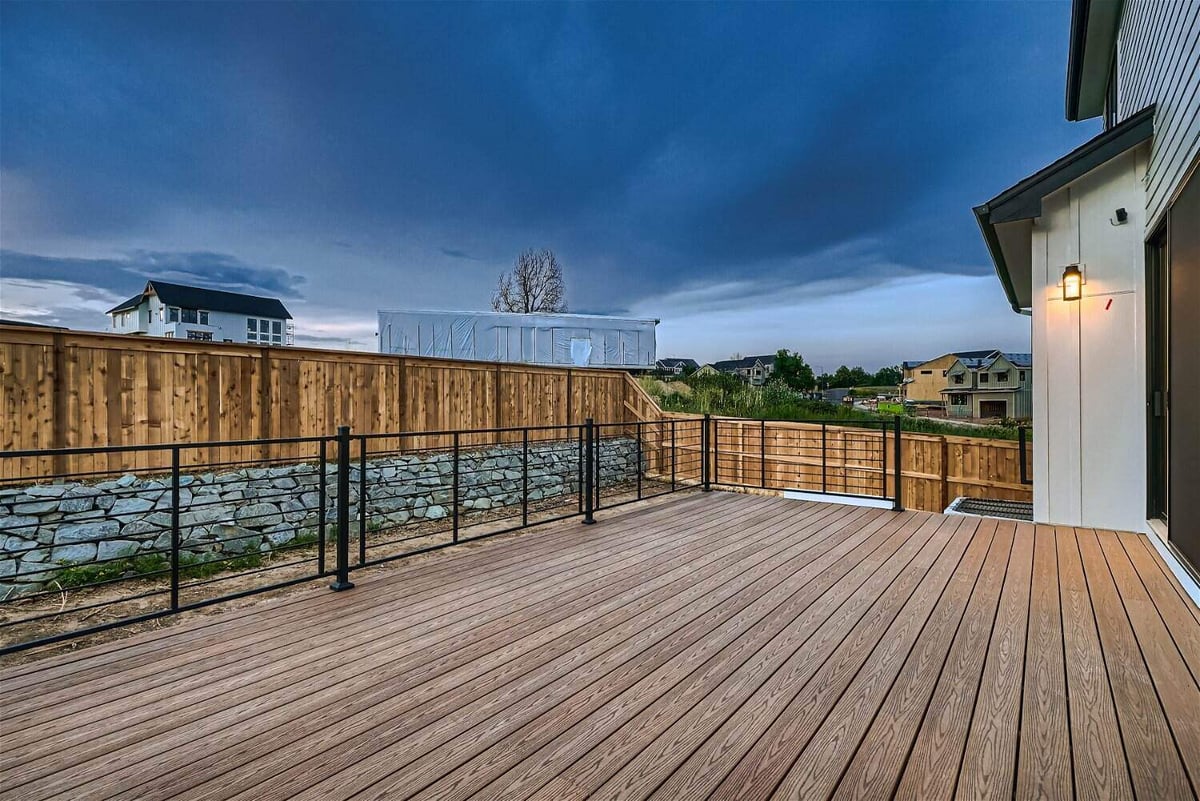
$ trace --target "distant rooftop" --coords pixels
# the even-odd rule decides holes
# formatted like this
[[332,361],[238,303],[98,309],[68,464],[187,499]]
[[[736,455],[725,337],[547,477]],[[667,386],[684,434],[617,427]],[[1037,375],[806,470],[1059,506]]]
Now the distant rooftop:
[[277,319],[292,319],[292,316],[278,299],[176,284],[151,279],[143,291],[108,311],[109,314],[136,308],[150,295],[156,295],[161,302],[169,306]]

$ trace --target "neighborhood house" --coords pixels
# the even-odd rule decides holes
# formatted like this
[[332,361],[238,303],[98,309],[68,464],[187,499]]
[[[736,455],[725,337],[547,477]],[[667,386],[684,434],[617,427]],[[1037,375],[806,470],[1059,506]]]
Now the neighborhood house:
[[291,314],[278,299],[221,291],[150,280],[143,291],[108,311],[111,321],[110,331],[117,334],[138,335],[205,341],[215,341],[277,346],[294,345],[294,328]]
[[945,387],[939,391],[945,400],[947,415],[953,417],[1029,419],[1031,411],[1032,354],[996,352],[985,357],[966,356],[957,358],[946,371]]

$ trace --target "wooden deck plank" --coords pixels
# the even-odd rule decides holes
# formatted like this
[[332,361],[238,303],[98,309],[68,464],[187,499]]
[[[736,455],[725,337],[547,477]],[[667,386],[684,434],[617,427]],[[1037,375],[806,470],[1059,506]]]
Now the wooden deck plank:
[[[407,621],[420,622],[422,634],[436,628],[435,621],[443,620],[453,624],[443,629],[444,640],[502,615],[515,615],[514,604],[526,589],[539,592],[584,578],[594,572],[607,573],[614,558],[636,563],[639,553],[673,553],[669,545],[685,550],[697,547],[690,537],[709,537],[700,544],[719,542],[726,536],[715,526],[696,526],[684,517],[674,529],[643,529],[641,542],[620,541],[627,549],[615,554],[609,544],[596,559],[559,563],[560,573],[539,568],[533,573],[526,562],[526,575],[506,584],[508,593],[489,593],[486,582],[480,582],[480,595],[473,600],[473,615],[469,619],[461,615],[461,602],[456,595],[447,600],[435,595],[438,604],[401,603],[403,611],[396,614],[387,603],[354,616],[344,615],[339,622],[338,635],[312,647],[304,637],[294,642],[300,649],[275,648],[262,655],[253,646],[238,652],[218,670],[206,669],[203,659],[198,661],[193,675],[184,674],[187,682],[153,683],[149,689],[124,694],[106,704],[84,708],[84,715],[94,718],[114,714],[126,727],[203,700],[212,705],[216,683],[227,677],[237,678],[236,692],[243,697],[257,697],[253,679],[264,672],[274,677],[287,668],[309,666],[307,675],[290,674],[286,679],[293,684],[308,675],[328,673],[340,661],[357,661],[371,654],[379,633],[375,615],[393,613],[388,622],[399,629]],[[93,752],[103,745],[82,728],[75,716],[66,715],[38,728],[43,734],[40,746],[58,748],[75,745],[75,741],[86,741]],[[23,760],[31,760],[37,753],[23,750],[19,737],[13,744]],[[26,718],[15,718],[23,726],[34,727]],[[55,735],[54,743],[45,743],[45,734]],[[156,698],[167,698],[166,703],[154,704]],[[587,602],[576,602],[578,607],[587,609]],[[171,722],[176,726],[185,721],[176,719]],[[455,642],[444,647],[457,649]],[[59,732],[73,732],[73,738]],[[761,522],[769,523],[769,514]]]
[[[990,635],[1011,552],[1016,523],[1005,521],[994,524],[995,535],[982,572],[940,674],[920,672],[912,682],[932,684],[932,692],[924,708],[910,702],[907,712],[915,717],[918,728],[910,745],[904,743],[903,731],[907,728],[904,708],[882,712],[839,785],[834,798],[845,799],[868,797],[882,788],[895,788],[891,794],[900,799],[952,798]],[[907,696],[894,695],[896,706]]]
[[1121,533],[1117,535],[1146,591],[1167,627],[1194,680],[1200,681],[1200,626],[1193,616],[1195,605],[1181,597],[1160,568],[1161,560],[1152,558],[1145,545],[1147,537],[1130,533]]
[[1021,706],[1033,558],[1034,527],[1021,523],[1016,530],[1014,544],[988,651],[955,795],[965,801],[983,801],[987,799],[1008,799],[1012,797],[1021,720]]
[[[78,768],[73,776],[59,781],[80,781],[93,774],[105,775],[110,782],[124,774],[113,769],[113,760],[122,755],[136,773],[132,780],[143,785],[149,779],[148,770],[166,770],[174,763],[169,759],[149,759],[154,749],[165,751],[196,736],[246,737],[257,731],[246,723],[246,716],[254,716],[256,726],[278,723],[268,710],[285,708],[292,715],[323,707],[325,697],[321,688],[336,680],[321,652],[306,650],[291,655],[317,673],[312,686],[288,682],[288,674],[278,672],[289,663],[281,662],[275,672],[263,675],[268,686],[255,688],[246,676],[235,677],[232,692],[214,695],[212,702],[229,704],[222,712],[214,713],[213,705],[191,708],[187,719],[177,717],[154,721],[151,729],[141,728],[119,732],[124,747],[119,756],[110,750],[97,754],[87,766]],[[354,701],[369,708],[375,697],[366,688],[373,686],[395,689],[384,682],[404,668],[418,667],[420,674],[406,677],[412,682],[470,661],[494,645],[494,639],[508,632],[514,638],[537,625],[557,619],[570,619],[585,609],[597,614],[608,610],[594,603],[612,589],[584,584],[568,591],[574,598],[541,597],[542,616],[519,606],[520,598],[511,594],[500,606],[505,615],[490,621],[486,617],[453,624],[455,631],[471,631],[475,642],[463,642],[459,636],[439,637],[440,646],[431,649],[429,637],[446,629],[430,630],[428,622],[411,630],[421,637],[415,641],[406,636],[408,627],[393,624],[393,638],[385,637],[385,631],[374,630],[372,646],[354,653],[361,680],[352,686],[362,693]],[[653,575],[631,576],[626,573],[619,583],[622,587],[639,584],[646,590],[654,589]],[[711,543],[704,539],[685,547],[700,548],[702,559],[711,563],[727,553],[721,550],[709,551]],[[617,552],[611,556],[618,561],[595,575],[619,575],[618,567],[638,558]],[[532,592],[544,595],[558,586],[559,582],[529,585]],[[659,567],[678,574],[687,572],[667,559]],[[771,517],[761,520],[764,540],[770,541]],[[664,554],[674,553],[660,537],[656,546]],[[564,573],[582,581],[592,574]],[[184,722],[199,720],[198,727],[183,728]],[[172,755],[175,760],[186,760],[185,753]],[[171,699],[172,708],[179,706],[178,699]],[[681,551],[677,558],[688,564]],[[165,736],[151,738],[156,732]]]
[[1053,527],[1035,526],[1032,580],[1029,609],[1016,789],[1015,800],[1070,798],[1074,792],[1072,768],[1072,744],[1068,710],[1066,677],[1064,661],[1064,638],[1060,600],[1056,534]]
[[[810,722],[808,717],[798,715],[801,706],[816,712],[817,698],[833,704],[833,695],[861,664],[867,644],[876,642],[952,538],[959,522],[933,519],[924,538],[913,536],[913,547],[906,545],[901,557],[889,561],[891,569],[872,577],[873,594],[859,599],[855,609],[840,613],[820,638],[798,652],[755,691],[749,699],[723,721],[719,717],[712,721],[713,733],[672,774],[664,775],[673,764],[634,758],[605,785],[610,796],[623,792],[632,794],[646,785],[660,798],[703,796],[718,793],[723,781],[730,780],[723,786],[750,797],[768,795],[777,783],[782,760],[790,751],[788,736]],[[799,694],[809,686],[800,705],[795,702]]]
[[1096,615],[1086,583],[1075,530],[1062,526],[1056,533],[1066,680],[1068,691],[1075,784],[1075,797],[1080,801],[1103,801],[1133,797],[1133,790],[1096,621]]
[[365,572],[353,593],[300,592],[278,601],[0,670],[7,715],[0,721],[0,799],[35,801],[51,797],[136,799],[423,798],[903,798],[991,797],[1194,798],[1200,759],[1200,617],[1144,536],[714,493],[606,514],[590,529],[571,521]]
[[[513,761],[524,750],[578,730],[580,720],[604,707],[598,714],[607,719],[613,699],[636,697],[643,702],[667,694],[673,697],[680,693],[680,680],[706,664],[719,661],[736,665],[738,656],[757,653],[772,636],[790,625],[822,585],[809,586],[831,565],[837,568],[853,559],[862,539],[855,535],[851,548],[840,542],[836,553],[828,550],[817,563],[805,556],[771,579],[779,583],[759,595],[744,611],[731,617],[675,657],[650,672],[642,666],[625,665],[545,713],[530,720],[524,709],[516,716],[502,714],[462,734],[463,742],[449,744],[404,767],[388,780],[373,787],[362,798],[389,798],[420,790],[428,798],[445,798],[450,787],[455,797],[476,797],[467,789]],[[468,760],[477,760],[476,770],[460,771],[444,784],[433,782]],[[623,738],[627,739],[627,729],[622,727]]]
[[1158,695],[1194,793],[1200,792],[1200,711],[1200,687],[1193,678],[1159,612],[1144,587],[1117,536],[1109,531],[1101,539],[1101,547]]
[[[140,663],[168,668],[167,656],[175,656],[185,664],[199,650],[219,642],[228,646],[238,635],[254,640],[274,623],[286,622],[295,611],[302,610],[316,622],[355,612],[360,607],[349,593],[330,597],[323,587],[245,609],[229,611],[219,617],[197,618],[174,627],[165,643],[160,632],[150,632],[23,666],[21,671],[0,671],[0,678],[8,690],[24,695],[26,690],[37,689],[25,698],[18,698],[13,714],[45,706],[41,697],[55,690],[77,686],[77,673],[94,671],[103,666],[111,676],[120,676]],[[643,525],[687,517],[689,507],[700,500],[699,495],[679,499],[677,509],[657,507],[622,512],[582,531],[575,520],[556,523],[502,540],[484,540],[464,546],[452,564],[428,557],[394,563],[388,567],[389,586],[402,587],[407,600],[443,596],[448,590],[481,577],[499,582],[515,568],[522,572],[531,559],[546,565],[558,550],[567,559],[612,546],[607,537],[637,537],[639,532],[621,524],[626,515],[636,514]],[[730,504],[745,507],[748,498],[729,495],[715,501],[724,509]],[[95,690],[106,689],[111,683],[96,681]],[[313,609],[313,599],[321,599],[320,609]],[[380,593],[380,603],[389,598],[386,591]]]
[[1086,580],[1094,609],[1133,786],[1138,798],[1185,798],[1193,791],[1156,692],[1095,532],[1079,530],[1077,537]]
[[[933,586],[922,586],[923,592],[940,594],[918,634],[912,641],[891,632],[880,642],[863,668],[805,748],[798,754],[790,771],[776,790],[774,798],[829,798],[836,789],[868,730],[881,714],[892,715],[896,709],[881,710],[889,697],[896,698],[902,714],[885,722],[885,727],[894,728],[903,716],[904,707],[924,710],[925,700],[921,691],[909,691],[912,680],[921,673],[937,673],[945,660],[954,634],[962,618],[994,536],[997,522],[972,520],[955,535],[966,540],[966,549],[947,583],[938,591],[935,572],[928,573],[925,579],[934,581]],[[903,736],[911,739],[917,725],[914,719]],[[898,687],[903,669],[907,680]],[[901,753],[900,749],[888,748],[887,752]]]
[[[530,754],[505,752],[490,759],[487,766],[455,772],[422,794],[427,797],[509,798],[530,794],[619,731],[621,748],[604,748],[605,757],[594,771],[577,779],[558,780],[575,790],[604,780],[596,778],[605,766],[614,772],[621,762],[613,764],[617,751],[636,754],[684,710],[699,708],[697,704],[716,710],[738,704],[737,696],[722,682],[736,670],[742,685],[750,685],[749,672],[764,676],[789,654],[794,653],[819,625],[907,540],[923,521],[919,516],[904,518],[877,517],[872,523],[871,540],[828,566],[816,565],[822,572],[790,599],[782,621],[795,616],[781,632],[772,627],[757,627],[730,645],[666,691],[658,689],[677,676],[670,671],[660,671],[627,690]],[[476,787],[515,760],[517,764],[481,790]],[[747,671],[742,667],[752,660],[756,663]]]
[[[377,624],[370,619],[358,642],[339,626],[339,638],[331,638],[316,648],[301,642],[302,648],[274,655],[275,659],[257,673],[238,661],[234,666],[243,668],[231,674],[238,681],[232,696],[221,700],[234,704],[240,698],[257,699],[264,688],[255,685],[255,677],[275,679],[292,666],[307,667],[309,675],[326,676],[338,661],[359,661],[372,650],[354,650],[378,638]],[[91,710],[92,717],[107,719],[110,714],[126,726],[154,717],[161,717],[164,711],[192,708],[193,717],[205,716],[206,709],[195,705],[200,701],[215,704],[214,682],[222,675],[200,672],[193,679],[194,691],[184,693],[178,685],[158,686],[151,692],[167,700],[156,705],[143,698],[126,695]],[[525,623],[514,607],[519,598],[510,588],[510,594],[497,596],[494,605],[481,604],[474,618],[463,617],[458,601],[438,605],[441,614],[422,619],[422,615],[402,614],[393,625],[401,628],[406,620],[419,620],[423,626],[411,631],[426,634],[436,620],[445,620],[451,624],[440,629],[445,649],[459,650],[459,644],[451,639],[460,632],[475,629],[489,618],[481,614],[490,608]],[[558,575],[540,570],[523,584],[521,588],[541,593],[574,580],[582,580],[594,573],[605,575],[613,568],[602,560],[598,563],[585,562],[589,572],[577,572],[578,564],[570,564],[571,569]],[[103,739],[92,739],[90,733],[73,718],[66,723],[59,721],[36,729],[40,732],[53,734],[74,729],[74,739],[88,743],[79,753],[102,753],[114,744]],[[670,553],[664,544],[670,540],[651,532],[647,536],[649,541],[639,546],[646,552]],[[26,771],[32,769],[28,745],[18,737],[13,742],[13,757],[22,760]],[[57,749],[75,742],[57,735],[50,744],[43,738],[31,745]],[[637,563],[639,548],[633,548],[631,553],[607,554],[607,559],[619,558],[626,563]],[[155,732],[142,729],[137,734],[125,733],[125,742],[141,742]],[[160,729],[174,728],[187,721],[177,718],[157,722]],[[293,687],[304,675],[286,674],[284,683]],[[685,536],[679,543],[681,549],[693,548]],[[589,609],[589,602],[576,602],[580,609]],[[718,543],[724,535],[717,531],[713,541]],[[555,581],[537,580],[548,575]],[[12,779],[1,772],[0,778]],[[436,655],[427,651],[425,657]]]
[[[420,720],[388,732],[368,731],[342,749],[359,747],[360,755],[370,759],[347,776],[333,776],[301,793],[298,798],[322,798],[345,790],[362,791],[404,766],[404,779],[422,776],[415,768],[452,766],[473,755],[475,747],[500,730],[516,728],[567,701],[580,686],[588,686],[621,669],[633,654],[638,657],[623,676],[631,683],[671,660],[682,660],[692,647],[719,649],[721,640],[708,637],[731,618],[739,621],[728,625],[736,630],[752,616],[764,582],[784,578],[807,557],[789,553],[787,562],[766,564],[748,573],[753,582],[743,587],[732,585],[709,589],[702,603],[691,603],[674,614],[647,626],[645,622],[634,622],[624,631],[614,631],[617,646],[604,650],[610,644],[599,638],[576,647],[573,657],[560,671],[531,671],[515,685],[499,687],[450,717],[426,726]],[[405,766],[401,754],[423,757],[433,752],[433,756]],[[256,792],[255,798],[285,797],[276,794],[274,780],[264,796]],[[309,787],[302,775],[296,777],[299,787]],[[368,798],[380,788],[370,787]]]

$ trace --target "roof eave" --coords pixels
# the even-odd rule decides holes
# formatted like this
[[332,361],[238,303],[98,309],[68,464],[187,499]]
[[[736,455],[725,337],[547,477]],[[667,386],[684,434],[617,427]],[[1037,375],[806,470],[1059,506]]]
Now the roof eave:
[[973,208],[978,224],[992,259],[998,277],[1013,311],[1019,314],[1031,313],[1020,305],[1004,253],[994,227],[990,221],[990,214],[987,204]]
[[1096,117],[1104,113],[1105,101],[1123,6],[1123,0],[1073,0],[1067,75],[1065,113],[1067,121],[1079,121]]

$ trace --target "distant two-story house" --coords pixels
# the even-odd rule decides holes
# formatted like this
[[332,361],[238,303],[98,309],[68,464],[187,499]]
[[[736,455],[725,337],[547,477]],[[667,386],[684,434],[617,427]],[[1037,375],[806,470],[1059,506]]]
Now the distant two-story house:
[[941,391],[947,387],[946,380],[948,370],[960,359],[982,359],[997,353],[996,349],[948,353],[933,359],[918,361],[905,361],[901,363],[902,379],[900,390],[902,400],[917,403],[933,403],[940,404],[945,401]]
[[700,372],[710,372],[723,373],[735,375],[753,386],[763,386],[774,373],[776,355],[768,355],[743,357],[738,359],[724,360],[705,365]]
[[688,358],[664,358],[656,361],[655,368],[657,372],[678,375],[690,374],[698,370],[700,366],[695,360]]
[[1002,353],[997,351],[983,357],[973,356],[960,357],[946,370],[945,385],[941,392],[948,417],[965,418],[996,418],[1029,419],[1032,415],[1032,355],[1025,353]]
[[269,298],[150,280],[143,291],[108,311],[111,332],[116,334],[139,335],[206,341],[216,341],[276,346],[294,345],[294,329],[291,315],[278,299]]

